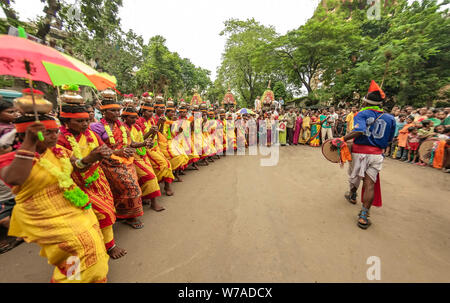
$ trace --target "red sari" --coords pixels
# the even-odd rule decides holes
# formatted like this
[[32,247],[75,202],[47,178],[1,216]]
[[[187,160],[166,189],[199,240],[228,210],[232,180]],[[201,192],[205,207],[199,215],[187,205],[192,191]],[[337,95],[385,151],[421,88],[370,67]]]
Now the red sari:
[[[121,159],[129,161],[122,161],[116,158],[114,158],[102,160],[101,166],[110,185],[113,195],[117,214],[117,218],[124,219],[130,219],[142,216],[143,214],[143,209],[141,196],[142,192],[139,185],[138,178],[134,165],[134,162],[129,159]],[[119,150],[130,143],[130,132],[126,130],[128,142],[124,143],[121,128],[122,124],[120,121],[116,121],[112,130],[111,130],[115,141],[114,145],[110,140],[105,140],[105,144],[113,150]],[[102,122],[91,124],[91,129],[101,137],[105,137],[106,131],[104,125],[106,121],[102,119]]]
[[[116,222],[116,217],[113,196],[108,182],[102,168],[100,166],[100,161],[90,167],[88,171],[82,173],[78,171],[74,170],[72,174],[72,178],[77,185],[89,196],[93,208],[99,222],[102,232],[107,250],[114,246],[114,240],[112,226]],[[84,134],[80,134],[75,138],[65,127],[61,127],[61,133],[58,139],[58,144],[69,150],[73,151],[73,148],[71,144],[68,140],[70,136],[74,138],[78,144],[81,153],[81,157],[85,157],[91,152],[93,148],[100,146],[104,144],[100,138],[95,133],[88,129]],[[97,172],[98,177],[95,181],[87,183],[88,178],[91,178]]]

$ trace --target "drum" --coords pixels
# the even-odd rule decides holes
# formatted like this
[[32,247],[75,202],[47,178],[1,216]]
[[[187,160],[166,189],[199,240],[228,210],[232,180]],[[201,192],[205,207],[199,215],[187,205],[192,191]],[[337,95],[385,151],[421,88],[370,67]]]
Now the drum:
[[[332,149],[332,139],[327,139],[322,145],[322,153],[327,160],[333,163],[338,163],[340,162],[340,158],[338,152],[338,150],[336,148]],[[347,141],[347,145],[351,153],[353,141]]]
[[435,138],[430,138],[421,143],[421,144],[418,151],[421,162],[422,161],[428,165],[431,158],[431,152],[436,141],[436,145],[439,141],[439,139]]

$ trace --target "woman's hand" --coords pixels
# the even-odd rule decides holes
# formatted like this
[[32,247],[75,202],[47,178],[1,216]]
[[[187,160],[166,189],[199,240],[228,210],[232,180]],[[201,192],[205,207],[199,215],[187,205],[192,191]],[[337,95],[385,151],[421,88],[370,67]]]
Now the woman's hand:
[[39,140],[38,136],[38,132],[42,132],[42,133],[46,130],[44,125],[38,122],[36,122],[29,126],[26,131],[24,140],[22,144],[23,146],[28,147],[35,147]]
[[112,151],[105,143],[104,145],[100,146],[99,149],[103,159],[109,159],[113,153],[113,149]]
[[132,157],[135,153],[135,149],[128,147],[124,149],[124,154],[126,159],[127,158]]
[[145,142],[146,143],[146,147],[151,148],[153,147],[154,143],[153,139],[152,138],[148,138]]
[[122,149],[116,150],[113,152],[114,155],[119,157],[126,158],[127,156],[125,154],[125,150],[123,147]]
[[90,165],[91,164],[92,164],[103,159],[102,149],[99,147],[97,147],[91,151],[86,157],[82,159],[82,162]]
[[167,119],[163,116],[161,116],[158,121],[158,125],[163,124],[166,120]]

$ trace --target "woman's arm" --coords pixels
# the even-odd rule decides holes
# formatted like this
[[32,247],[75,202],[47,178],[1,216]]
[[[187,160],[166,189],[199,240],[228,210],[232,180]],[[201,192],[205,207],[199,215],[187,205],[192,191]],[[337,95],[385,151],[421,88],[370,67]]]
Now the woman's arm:
[[1,173],[1,177],[4,181],[6,183],[12,186],[19,186],[23,184],[28,178],[30,174],[33,167],[33,157],[31,157],[31,153],[35,154],[36,150],[36,145],[38,141],[37,132],[45,132],[45,127],[40,123],[35,123],[28,127],[26,133],[25,138],[19,150],[23,150],[25,152],[30,153],[30,156],[16,156],[10,165],[2,169]]

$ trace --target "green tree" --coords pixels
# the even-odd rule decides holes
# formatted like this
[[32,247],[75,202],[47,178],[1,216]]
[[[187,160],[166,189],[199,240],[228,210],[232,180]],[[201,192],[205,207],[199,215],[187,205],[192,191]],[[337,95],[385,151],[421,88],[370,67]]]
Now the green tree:
[[253,19],[249,19],[245,21],[231,19],[225,22],[225,28],[220,34],[227,37],[226,45],[222,63],[219,69],[219,74],[221,78],[232,86],[232,88],[239,92],[245,106],[251,105],[258,94],[261,94],[267,84],[271,73],[269,61],[271,57],[266,46],[274,40],[277,34],[273,27],[267,27],[262,25]]

